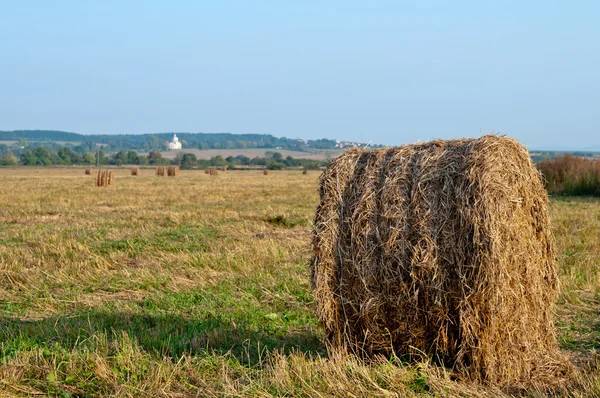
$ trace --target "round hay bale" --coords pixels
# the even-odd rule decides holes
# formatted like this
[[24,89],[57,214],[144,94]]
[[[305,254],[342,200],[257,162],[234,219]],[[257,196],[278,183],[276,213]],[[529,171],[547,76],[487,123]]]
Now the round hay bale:
[[216,168],[211,168],[209,174],[212,176],[216,176],[218,173]]
[[114,182],[115,178],[113,173],[112,171],[102,170],[98,170],[97,174],[96,175],[96,186],[106,186],[110,185]]
[[92,169],[90,168],[86,168],[85,171],[85,175],[91,175],[92,171]]
[[335,159],[320,178],[320,202],[315,216],[311,278],[318,314],[332,345],[365,356],[381,354],[416,360],[423,360],[423,354],[471,379],[492,384],[532,383],[562,383],[569,377],[572,367],[560,352],[555,336],[553,318],[558,282],[555,251],[547,208],[548,200],[539,176],[525,148],[511,138],[485,135],[481,138],[441,141],[372,150],[351,149]]
[[303,170],[302,174],[305,175],[309,174],[307,173],[309,172],[305,169],[306,170]]
[[206,174],[210,174],[210,169],[205,169],[204,172]]
[[138,176],[140,175],[140,171],[139,167],[135,167],[131,169],[131,175],[134,176]]
[[269,171],[270,170],[266,169],[263,171],[263,175],[269,175]]

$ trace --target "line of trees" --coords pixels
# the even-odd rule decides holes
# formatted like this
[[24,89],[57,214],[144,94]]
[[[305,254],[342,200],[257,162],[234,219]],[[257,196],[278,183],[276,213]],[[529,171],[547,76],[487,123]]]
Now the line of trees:
[[198,159],[196,155],[189,153],[180,154],[173,159],[164,158],[159,151],[151,151],[146,155],[140,155],[135,150],[121,151],[108,155],[103,151],[77,151],[65,146],[54,147],[55,150],[40,146],[30,150],[22,150],[18,158],[5,144],[0,150],[0,165],[48,166],[59,165],[113,165],[117,166],[126,165],[179,165],[182,169],[205,168],[215,166],[219,167],[227,166],[233,170],[237,167],[260,166],[272,169],[278,169],[290,167],[301,167],[307,169],[316,169],[322,166],[326,162],[306,159],[297,159],[289,156],[284,158],[279,152],[267,152],[265,157],[250,158],[244,155],[232,156],[225,158],[219,155],[209,159]]
[[[174,133],[140,134],[130,134],[114,135],[110,134],[96,135],[85,135],[60,131],[38,130],[21,130],[17,131],[0,131],[0,141],[9,141],[28,140],[32,142],[42,142],[46,143],[59,142],[70,142],[83,147],[92,153],[92,147],[100,143],[107,152],[111,152],[134,150],[147,152],[154,150],[165,150],[165,144],[172,139]],[[315,149],[334,149],[337,141],[329,139],[308,140],[292,139],[284,137],[277,137],[266,134],[242,134],[220,133],[211,134],[203,133],[176,133],[185,148],[210,149],[230,149],[263,148],[284,149],[304,151]]]

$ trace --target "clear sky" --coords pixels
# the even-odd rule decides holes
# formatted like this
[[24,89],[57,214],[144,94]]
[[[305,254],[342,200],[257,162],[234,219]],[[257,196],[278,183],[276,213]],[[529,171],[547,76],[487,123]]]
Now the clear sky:
[[184,1],[0,0],[0,130],[27,129],[53,129],[84,133],[210,132],[264,133],[295,138],[334,138],[386,144],[399,144],[438,138],[474,136],[493,130],[513,136],[533,148],[585,148],[600,145],[600,1],[426,1],[309,1]]

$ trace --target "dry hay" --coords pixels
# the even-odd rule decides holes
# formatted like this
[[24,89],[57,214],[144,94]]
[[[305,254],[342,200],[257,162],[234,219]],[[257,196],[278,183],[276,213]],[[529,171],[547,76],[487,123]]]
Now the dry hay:
[[208,168],[204,170],[205,175],[206,174],[210,174],[210,168],[209,170]]
[[571,374],[571,366],[559,350],[554,331],[553,316],[558,285],[554,243],[550,231],[547,195],[527,152],[518,142],[506,137],[487,136],[477,139],[443,140],[371,151],[352,149],[335,159],[320,178],[320,200],[315,219],[313,240],[314,256],[311,269],[311,280],[319,317],[333,346],[365,356],[392,355],[411,360],[422,360],[424,355],[456,371],[458,375],[485,383],[505,385],[560,384]]
[[209,173],[212,177],[213,175],[216,176],[217,174],[217,169],[215,168],[211,168],[209,169]]
[[92,171],[92,169],[90,168],[86,168],[85,171],[85,175],[91,175]]
[[111,185],[113,184],[115,179],[112,171],[103,170],[99,170],[96,175],[96,186],[106,186]]
[[218,169],[221,170],[224,172],[226,172],[228,168],[227,166],[223,166]]
[[303,170],[302,174],[305,175],[309,174],[308,173],[308,171],[307,170]]
[[140,169],[137,167],[135,167],[131,169],[131,175],[134,176],[139,176],[140,174]]
[[270,170],[266,169],[263,171],[263,175],[269,175],[269,171]]
[[166,172],[166,167],[164,166],[160,166],[156,168],[156,176],[165,176]]
[[167,170],[167,175],[170,176],[178,176],[179,174],[179,167],[177,166],[169,166]]

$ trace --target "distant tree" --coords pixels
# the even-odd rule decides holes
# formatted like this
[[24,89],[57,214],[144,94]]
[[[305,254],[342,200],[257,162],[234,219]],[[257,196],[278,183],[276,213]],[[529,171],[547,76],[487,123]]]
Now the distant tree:
[[224,158],[220,155],[218,155],[210,159],[210,164],[213,166],[226,166],[227,164],[227,163]]
[[27,139],[23,138],[20,138],[18,141],[18,146],[20,147],[27,148],[29,145]]
[[87,152],[83,155],[82,159],[82,163],[90,165],[95,163],[96,160],[95,155],[89,152]]
[[2,164],[7,165],[15,165],[16,163],[16,159],[13,153],[9,151],[8,151],[4,153],[2,160]]
[[115,164],[120,166],[121,165],[126,164],[128,161],[128,157],[126,153],[122,151],[118,151],[114,156]]
[[127,163],[130,164],[139,164],[139,157],[137,153],[135,151],[131,150],[127,152]]
[[72,151],[68,148],[66,147],[62,147],[58,152],[58,156],[60,159],[62,164],[68,165],[72,164],[72,160],[71,155]]
[[52,165],[52,161],[50,157],[50,152],[46,149],[42,147],[39,147],[33,150],[33,154],[36,156],[38,165]]
[[38,160],[35,154],[31,151],[27,151],[21,155],[21,159],[20,159],[22,164],[30,166],[38,164]]
[[148,158],[149,164],[154,165],[156,165],[161,164],[162,156],[159,151],[152,151],[148,154]]
[[181,169],[190,169],[197,166],[197,158],[194,154],[189,153],[183,154],[181,160]]

